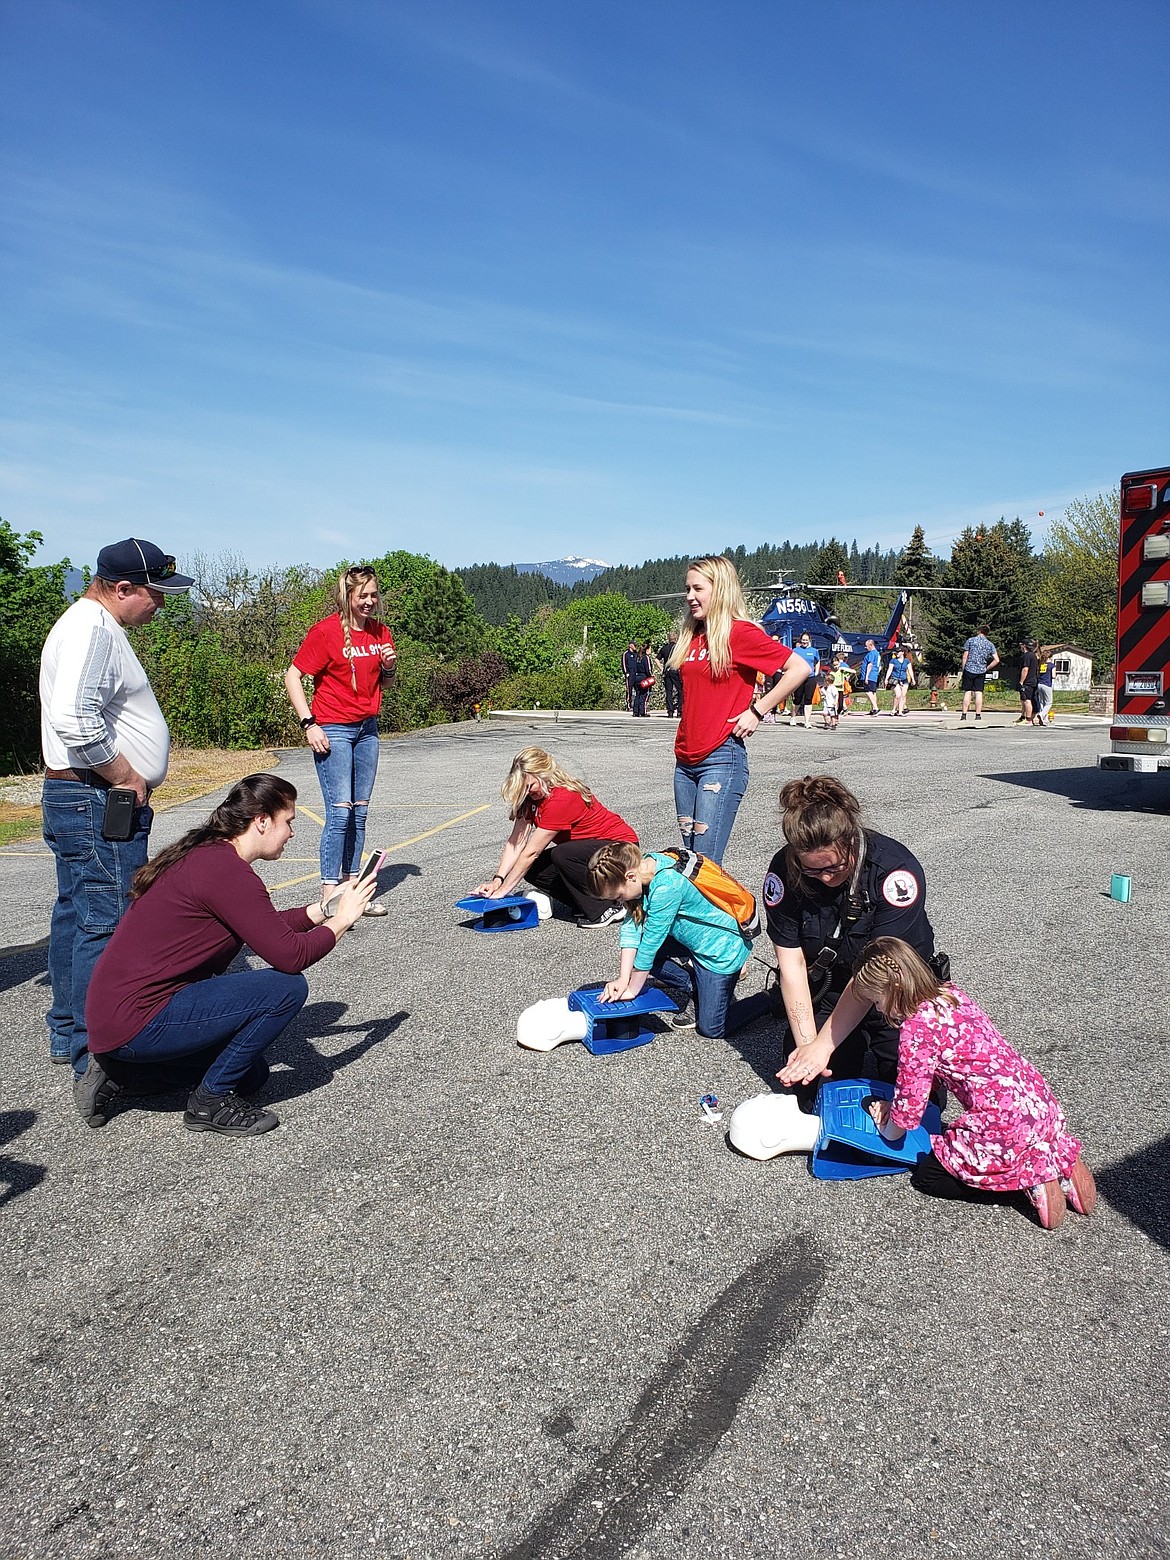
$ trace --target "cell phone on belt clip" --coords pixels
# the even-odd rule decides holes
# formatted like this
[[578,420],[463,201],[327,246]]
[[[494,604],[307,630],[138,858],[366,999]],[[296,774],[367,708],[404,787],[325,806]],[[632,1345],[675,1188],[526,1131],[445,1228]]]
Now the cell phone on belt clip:
[[135,815],[138,804],[134,789],[123,787],[111,787],[107,792],[101,832],[103,839],[113,842],[125,842],[132,838],[135,825]]

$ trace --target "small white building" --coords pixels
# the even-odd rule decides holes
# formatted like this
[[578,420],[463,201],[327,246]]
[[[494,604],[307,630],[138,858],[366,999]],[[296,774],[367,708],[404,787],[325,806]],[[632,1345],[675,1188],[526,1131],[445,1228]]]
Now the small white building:
[[1052,662],[1054,691],[1087,691],[1091,685],[1092,657],[1077,646],[1070,644],[1057,644],[1045,647],[1048,658]]

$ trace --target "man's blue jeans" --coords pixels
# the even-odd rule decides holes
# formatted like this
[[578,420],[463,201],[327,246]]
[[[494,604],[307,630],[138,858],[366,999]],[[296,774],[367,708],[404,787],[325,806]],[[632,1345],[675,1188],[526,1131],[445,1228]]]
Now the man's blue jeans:
[[304,976],[267,969],[226,974],[195,981],[180,990],[134,1039],[108,1055],[126,1063],[158,1063],[221,1045],[200,1086],[207,1094],[221,1096],[232,1091],[266,1049],[279,1036],[304,1005],[309,989]]
[[674,798],[684,848],[696,850],[720,865],[748,782],[748,760],[743,740],[729,736],[725,742],[704,759],[694,764],[676,763],[674,774]]
[[149,806],[136,810],[134,836],[127,842],[109,842],[100,835],[108,791],[79,781],[46,779],[42,790],[43,836],[56,861],[57,899],[51,916],[48,961],[53,1001],[47,1018],[51,1057],[69,1060],[80,1077],[87,1065],[86,993],[95,964],[125,910],[133,874],[146,863],[153,813]]
[[321,728],[330,741],[330,751],[324,755],[314,755],[318,779],[322,790],[326,817],[320,843],[320,874],[323,882],[338,883],[359,870],[364,846],[367,810],[378,768],[379,746],[377,719],[372,717],[359,723],[325,724]]

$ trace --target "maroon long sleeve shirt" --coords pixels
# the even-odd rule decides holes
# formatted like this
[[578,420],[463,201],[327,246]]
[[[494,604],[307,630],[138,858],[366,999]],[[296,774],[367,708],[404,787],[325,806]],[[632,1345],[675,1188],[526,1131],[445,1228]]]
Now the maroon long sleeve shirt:
[[181,988],[225,972],[244,944],[278,971],[297,974],[333,949],[337,940],[328,925],[314,926],[304,908],[276,911],[259,876],[225,840],[199,846],[160,875],[142,898],[132,901],[97,963],[88,990],[86,1006],[89,1051],[100,1055],[130,1042]]

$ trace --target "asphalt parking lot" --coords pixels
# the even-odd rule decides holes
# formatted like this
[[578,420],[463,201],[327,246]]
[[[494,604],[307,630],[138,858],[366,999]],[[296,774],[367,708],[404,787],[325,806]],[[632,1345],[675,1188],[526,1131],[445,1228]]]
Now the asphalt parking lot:
[[[368,843],[392,848],[380,886],[391,917],[362,923],[310,975],[310,1003],[270,1055],[279,1132],[241,1142],[183,1132],[180,1095],[136,1103],[93,1132],[75,1116],[66,1076],[47,1062],[44,934],[54,890],[49,860],[37,844],[0,853],[5,892],[0,981],[0,1266],[5,1286],[3,1539],[8,1557],[287,1556],[709,1557],[1162,1556],[1169,1554],[1170,1023],[1166,995],[1170,778],[1105,775],[1093,767],[1104,727],[1068,719],[1049,730],[855,718],[835,733],[763,727],[751,744],[752,781],[724,864],[754,886],[777,843],[777,786],[792,775],[832,770],[861,796],[872,825],[905,841],[925,864],[930,915],[960,981],[1047,1075],[1099,1176],[1099,1212],[1048,1235],[1015,1208],[944,1205],[918,1197],[902,1177],[818,1183],[797,1156],[759,1165],[734,1155],[697,1106],[709,1090],[729,1106],[766,1087],[777,1061],[775,1032],[765,1023],[724,1045],[673,1032],[629,1054],[597,1059],[576,1043],[542,1055],[515,1046],[517,1012],[616,970],[616,935],[553,921],[532,932],[486,938],[464,928],[452,902],[490,872],[507,826],[498,788],[514,750],[535,740],[657,844],[673,843],[671,728],[664,721],[448,726],[384,744]],[[284,860],[264,869],[281,906],[315,896],[318,793],[306,753],[294,752],[280,766],[301,789],[302,819]],[[207,814],[207,799],[159,817],[156,849]],[[1130,904],[1107,898],[1111,872],[1132,876]]]

